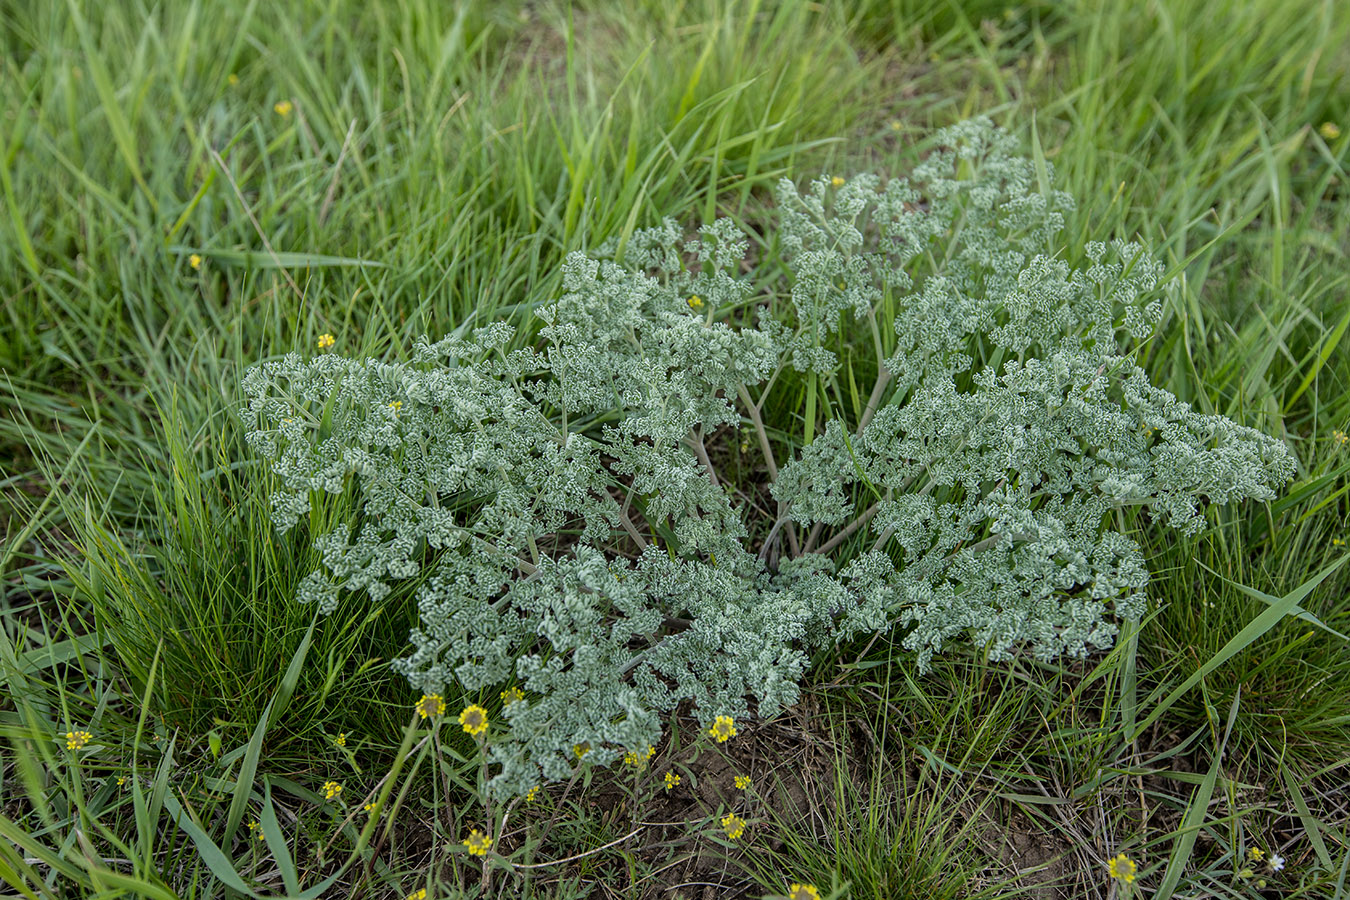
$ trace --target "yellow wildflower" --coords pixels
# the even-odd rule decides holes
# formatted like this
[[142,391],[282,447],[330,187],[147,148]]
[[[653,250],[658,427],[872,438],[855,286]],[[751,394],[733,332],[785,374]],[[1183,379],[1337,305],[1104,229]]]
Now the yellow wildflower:
[[342,785],[334,781],[326,781],[322,787],[323,792],[326,799],[333,799],[339,796],[343,789]]
[[1116,857],[1109,860],[1107,864],[1109,875],[1112,879],[1116,879],[1128,884],[1133,884],[1137,868],[1136,864],[1123,853],[1119,853]]
[[573,746],[574,753],[578,759],[583,759],[590,752],[591,748],[589,742],[581,742]]
[[324,333],[319,336],[317,340],[317,345],[320,350],[324,350],[333,347],[335,343],[335,339],[333,335],[329,333]]
[[831,180],[832,185],[837,188],[843,186],[845,183],[845,179],[839,176],[834,176]]
[[293,104],[288,100],[282,100],[273,105],[274,111],[283,118],[289,116],[293,109]]
[[370,814],[377,814],[379,807],[378,801],[372,801],[363,806],[364,811]]
[[405,900],[425,900],[427,893],[427,889],[423,888],[409,894]]
[[239,78],[237,74],[233,73],[229,73],[227,77],[227,83],[231,86],[237,86],[239,82]]
[[893,131],[899,131],[902,127],[901,122],[897,120],[890,121],[890,129]]
[[1329,141],[1333,141],[1340,137],[1341,131],[1340,127],[1334,122],[1329,121],[1322,123],[1318,130],[1320,135],[1325,139]]
[[525,796],[525,802],[533,802],[537,796],[540,789],[540,785],[536,785],[527,792]]
[[259,822],[256,819],[249,822],[247,826],[249,830],[257,840],[262,840],[265,838]]
[[735,840],[739,838],[744,834],[747,822],[734,813],[731,813],[721,819],[721,826],[730,839]]
[[198,254],[193,253],[189,256],[188,261],[191,268],[195,270],[199,270],[202,262],[202,257]]
[[388,408],[397,413],[401,410],[402,405],[403,405],[401,400],[396,400],[388,403]]
[[674,772],[667,771],[664,776],[664,788],[668,791],[679,785],[682,781],[682,777]]
[[654,746],[649,745],[646,750],[641,753],[634,751],[630,751],[625,754],[624,763],[642,769],[655,753]]
[[443,715],[446,709],[446,705],[442,697],[438,694],[424,694],[419,700],[415,707],[417,714],[424,719],[430,717]]
[[346,733],[339,733],[333,742],[340,748],[345,748],[347,739]]
[[820,895],[816,887],[811,884],[799,884],[795,883],[790,886],[788,900],[819,900]]
[[704,304],[702,298],[697,295],[691,295],[687,302],[690,308],[694,310],[698,310],[702,308]]
[[1250,861],[1259,862],[1263,860],[1265,856],[1265,851],[1257,847],[1253,847],[1249,849],[1247,856]]
[[128,777],[125,775],[119,775],[117,779],[117,786],[121,787],[125,786],[128,781]]
[[92,739],[92,735],[89,731],[80,731],[66,732],[67,748],[73,750],[80,749],[87,745]]
[[475,704],[465,708],[459,716],[459,721],[466,733],[476,737],[484,733],[488,728],[487,710]]
[[508,706],[514,703],[525,699],[524,693],[517,687],[514,686],[501,692],[500,697],[504,704]]
[[738,775],[734,777],[734,782],[737,789],[744,790],[748,789],[751,785],[751,778],[747,775]]
[[729,716],[718,715],[709,730],[709,734],[719,743],[724,743],[731,738],[736,736],[737,732],[733,718]]
[[1340,430],[1333,430],[1333,438],[1342,445],[1350,443],[1350,437],[1344,432]]
[[490,836],[484,834],[477,829],[473,829],[468,838],[462,843],[471,855],[480,856],[485,856],[491,847],[492,841]]

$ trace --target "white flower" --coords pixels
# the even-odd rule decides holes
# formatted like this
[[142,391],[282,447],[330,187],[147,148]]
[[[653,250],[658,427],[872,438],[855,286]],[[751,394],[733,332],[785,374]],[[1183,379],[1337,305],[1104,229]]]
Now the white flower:
[[1269,862],[1270,866],[1273,871],[1281,871],[1284,867],[1285,859],[1278,854],[1274,853],[1270,854]]

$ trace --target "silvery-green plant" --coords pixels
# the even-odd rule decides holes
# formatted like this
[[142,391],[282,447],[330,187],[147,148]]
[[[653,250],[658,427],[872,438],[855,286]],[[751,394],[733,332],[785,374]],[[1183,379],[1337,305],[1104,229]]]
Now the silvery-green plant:
[[[360,515],[316,539],[324,564],[303,581],[301,596],[330,611],[341,594],[362,590],[377,600],[397,581],[422,577],[412,651],[395,668],[428,693],[450,684],[486,696],[514,685],[527,697],[503,707],[490,744],[494,794],[516,793],[573,771],[576,745],[589,745],[586,763],[605,764],[658,741],[664,718],[685,700],[704,718],[770,714],[794,701],[811,652],[859,634],[900,628],[920,670],[951,640],[966,634],[999,660],[1022,648],[1045,660],[1110,645],[1120,620],[1143,612],[1148,575],[1139,546],[1124,533],[1128,507],[1189,534],[1203,527],[1205,506],[1244,498],[1269,499],[1294,469],[1281,442],[1219,416],[1201,414],[1150,383],[1131,355],[1160,317],[1161,267],[1138,244],[1091,242],[1076,269],[1055,252],[1071,198],[1044,186],[1049,172],[1016,155],[1013,140],[982,119],[949,128],[908,178],[819,179],[802,191],[783,181],[759,265],[747,270],[748,236],[728,218],[704,227],[690,240],[673,220],[633,235],[625,247],[566,259],[561,296],[537,310],[543,326],[523,334],[503,322],[414,347],[407,363],[292,354],[251,368],[244,381],[249,440],[280,480],[272,508],[278,529],[294,528],[320,493],[353,492]],[[750,428],[776,508],[729,491],[713,438]],[[760,418],[766,401],[791,367],[808,387],[806,446],[785,448]],[[865,403],[821,405],[818,435],[816,395],[841,397],[839,349],[879,374]]]

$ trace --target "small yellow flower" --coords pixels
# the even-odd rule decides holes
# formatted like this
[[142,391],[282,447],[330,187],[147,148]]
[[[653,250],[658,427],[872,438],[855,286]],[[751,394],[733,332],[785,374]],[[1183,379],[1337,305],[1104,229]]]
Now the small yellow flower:
[[574,745],[573,749],[575,754],[578,759],[583,759],[590,752],[591,748],[589,742],[583,742]]
[[335,344],[335,339],[333,335],[329,333],[324,333],[319,336],[317,340],[317,345],[320,350],[324,350],[333,347]]
[[736,736],[737,732],[733,718],[729,716],[719,715],[715,720],[708,733],[719,743],[724,743],[731,738]]
[[251,820],[247,826],[249,830],[257,840],[264,840],[264,835],[259,822],[256,820]]
[[476,737],[485,732],[488,728],[487,710],[475,704],[465,708],[459,716],[459,721],[466,733]]
[[724,830],[728,838],[735,840],[739,838],[744,834],[747,822],[734,813],[731,813],[721,819],[721,826]]
[[194,270],[199,270],[202,262],[202,257],[198,254],[193,253],[189,256],[188,260],[190,267]]
[[831,180],[832,185],[837,188],[843,186],[845,183],[845,179],[839,176],[834,176]]
[[426,888],[422,888],[409,894],[405,900],[426,900],[427,892]]
[[1259,862],[1263,860],[1265,856],[1265,851],[1257,847],[1253,847],[1249,849],[1247,856],[1250,861]]
[[1122,852],[1115,857],[1109,860],[1107,864],[1109,877],[1131,884],[1134,882],[1137,865]]
[[625,754],[624,763],[642,769],[655,753],[655,748],[649,745],[646,750],[641,753],[634,751],[630,751]]
[[540,789],[540,785],[536,785],[527,792],[524,798],[526,802],[533,802],[536,798]]
[[819,900],[820,895],[816,887],[811,884],[799,884],[795,883],[790,886],[788,900]]
[[347,740],[346,733],[339,733],[334,740],[335,745],[340,748],[345,748]]
[[430,717],[443,715],[446,709],[446,705],[442,697],[438,694],[424,694],[419,700],[415,707],[418,716],[423,719]]
[[1335,430],[1333,433],[1333,438],[1339,443],[1343,445],[1350,443],[1350,437],[1344,432],[1340,430]]
[[489,836],[484,834],[477,829],[473,829],[468,838],[462,843],[471,855],[480,856],[485,856],[491,847],[492,840]]
[[893,131],[897,131],[901,130],[902,126],[901,122],[897,120],[890,121],[890,129]]
[[1336,547],[1342,547],[1346,546],[1346,540],[1339,538],[1332,538],[1332,545]]
[[71,750],[81,749],[89,743],[92,739],[92,735],[89,731],[80,731],[66,732],[67,748]]
[[397,413],[401,410],[403,404],[401,400],[396,400],[388,403],[388,408]]
[[293,104],[288,100],[282,100],[273,105],[274,111],[283,118],[289,116],[293,109]]
[[517,687],[514,686],[501,692],[500,697],[504,705],[508,706],[514,703],[525,699],[525,694]]
[[691,295],[687,302],[689,306],[692,310],[698,310],[702,308],[704,304],[703,299],[697,295]]
[[747,775],[738,775],[734,777],[734,782],[737,789],[746,790],[751,786],[751,778]]
[[237,74],[233,73],[229,73],[227,77],[227,83],[231,86],[237,86],[239,82],[239,78]]
[[322,787],[325,798],[330,800],[339,796],[343,789],[342,784],[332,781],[326,781]]
[[1340,127],[1334,122],[1329,121],[1322,123],[1318,130],[1320,135],[1325,139],[1329,141],[1333,141],[1340,137],[1341,131]]
[[682,781],[682,776],[668,770],[664,776],[664,788],[668,791],[679,785]]
[[377,801],[373,801],[363,806],[363,810],[369,814],[378,814],[379,805]]
[[118,787],[122,787],[126,785],[128,781],[128,777],[125,775],[119,775],[116,782]]

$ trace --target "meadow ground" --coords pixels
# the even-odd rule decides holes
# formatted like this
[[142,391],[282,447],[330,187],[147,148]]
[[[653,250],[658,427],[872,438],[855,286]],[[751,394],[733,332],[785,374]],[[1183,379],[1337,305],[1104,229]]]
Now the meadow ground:
[[[1350,567],[1342,567],[1350,537],[1350,265],[1350,9],[1335,0],[1149,0],[1137,3],[952,0],[498,3],[462,8],[432,0],[0,3],[0,534],[0,882],[23,897],[365,896],[704,897],[783,895],[797,882],[834,897],[1350,897]],[[949,652],[921,677],[896,637],[842,647],[814,661],[803,702],[774,722],[748,723],[721,753],[699,743],[691,720],[676,719],[656,762],[688,779],[678,790],[590,769],[521,806],[496,847],[515,866],[486,869],[459,844],[475,816],[473,744],[456,725],[429,742],[408,683],[388,670],[417,615],[406,590],[378,604],[352,597],[324,620],[293,596],[314,551],[270,526],[266,488],[234,414],[246,366],[334,335],[340,352],[398,359],[418,336],[499,319],[528,323],[533,305],[557,293],[561,258],[671,216],[691,227],[722,214],[753,222],[779,178],[908,170],[935,128],[980,113],[1011,129],[1077,201],[1069,241],[1135,237],[1156,250],[1177,288],[1141,358],[1153,381],[1193,404],[1279,436],[1298,457],[1298,474],[1276,502],[1216,508],[1196,538],[1134,522],[1153,574],[1151,613],[1109,650],[1082,661],[989,663],[978,646]],[[780,402],[764,411],[776,437],[801,435],[805,403]],[[749,830],[734,841],[719,827],[718,804],[745,794]],[[1132,881],[1111,878],[1105,862],[1123,852],[1138,866]],[[397,815],[367,816],[361,797],[374,790]]]

